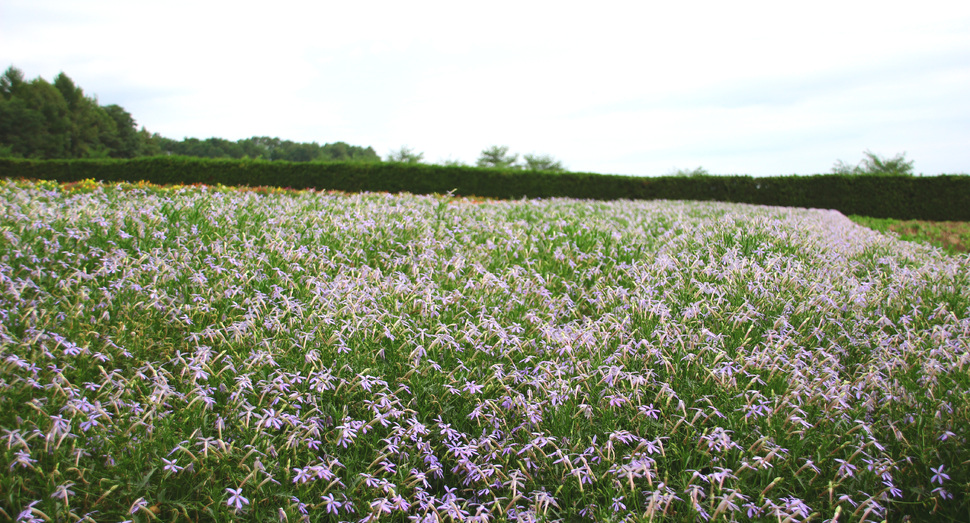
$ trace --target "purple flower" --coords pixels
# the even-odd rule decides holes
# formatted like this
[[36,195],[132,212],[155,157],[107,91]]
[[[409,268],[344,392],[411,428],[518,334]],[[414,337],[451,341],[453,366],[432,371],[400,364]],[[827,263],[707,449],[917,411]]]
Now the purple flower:
[[620,395],[615,395],[611,394],[604,397],[608,400],[609,407],[617,407],[621,406],[628,401],[624,396]]
[[69,496],[76,494],[69,488],[75,484],[69,481],[65,483],[60,485],[55,488],[55,492],[49,497],[54,498],[62,498],[63,502],[67,505]]
[[474,395],[482,391],[484,387],[483,385],[479,385],[474,382],[476,381],[467,381],[465,387],[462,389],[470,394]]
[[169,460],[165,458],[161,458],[165,464],[163,468],[164,471],[174,473],[178,473],[185,468],[176,464],[177,459],[173,460]]
[[22,511],[19,513],[16,521],[19,523],[43,523],[44,520],[33,515],[33,507],[39,503],[39,501],[33,501]]
[[308,510],[306,504],[301,502],[297,497],[294,496],[290,498],[292,502],[297,505],[297,508],[300,513],[305,516],[308,515]]
[[931,469],[934,473],[931,479],[931,483],[937,482],[941,485],[943,484],[944,480],[949,480],[951,477],[943,472],[944,467],[941,463],[941,465],[935,469],[931,467]]
[[854,477],[854,473],[857,467],[846,461],[841,459],[835,459],[836,462],[841,463],[837,471],[837,475],[841,478],[850,477]]
[[129,514],[134,514],[143,508],[147,507],[148,503],[142,496],[136,500],[129,508]]
[[242,496],[242,489],[240,488],[236,489],[226,488],[226,492],[230,493],[231,495],[227,501],[227,506],[231,507],[234,513],[238,513],[242,510],[244,505],[248,505],[250,503],[248,499]]
[[325,513],[332,513],[336,515],[338,511],[341,506],[340,502],[336,501],[333,495],[328,493],[328,494],[321,495],[322,503]]
[[661,412],[653,406],[652,402],[649,406],[640,406],[638,409],[640,413],[645,415],[654,419],[658,419],[658,416]]
[[885,485],[889,488],[889,493],[892,497],[901,498],[903,495],[902,490],[890,483]]
[[612,502],[611,507],[614,512],[618,512],[621,510],[625,510],[626,506],[622,502],[625,496],[620,496],[618,497],[614,497]]
[[295,467],[291,469],[297,474],[292,480],[293,483],[300,484],[308,482],[314,478],[307,472],[309,471],[305,468],[297,468]]
[[29,451],[25,450],[19,450],[15,452],[15,458],[9,467],[12,471],[16,465],[18,465],[23,468],[33,468],[32,463],[36,463],[37,460],[31,458]]

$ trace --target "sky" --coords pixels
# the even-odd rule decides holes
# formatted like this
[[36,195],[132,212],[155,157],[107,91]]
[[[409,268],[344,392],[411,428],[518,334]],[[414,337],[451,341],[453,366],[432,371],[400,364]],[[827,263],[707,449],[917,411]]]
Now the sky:
[[820,0],[814,2],[744,1],[508,1],[472,2],[411,0],[275,1],[0,0],[0,67],[16,66],[30,79],[40,76],[50,81],[61,71],[102,105],[119,104],[149,131],[174,139],[216,137],[234,140],[260,135],[320,144],[340,141],[374,148],[382,157],[406,145],[432,164],[454,159],[473,165],[482,149],[501,144],[518,154],[548,154],[573,171],[652,176],[701,167],[714,174],[785,175],[830,172],[837,159],[855,165],[867,150],[887,158],[904,153],[918,174],[970,173],[970,2],[925,0],[921,2]]

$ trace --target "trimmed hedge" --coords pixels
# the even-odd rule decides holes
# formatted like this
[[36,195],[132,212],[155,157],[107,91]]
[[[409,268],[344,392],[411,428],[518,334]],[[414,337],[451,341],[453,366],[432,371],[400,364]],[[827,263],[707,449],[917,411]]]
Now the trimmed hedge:
[[145,181],[157,184],[188,184],[266,186],[357,192],[367,191],[404,192],[424,194],[453,192],[458,195],[505,199],[555,197],[608,200],[629,199],[710,200],[782,206],[835,209],[845,214],[855,214],[880,218],[970,221],[970,175],[944,175],[927,177],[838,175],[786,176],[757,178],[746,176],[642,177],[569,172],[557,173],[414,164],[372,162],[293,163],[277,161],[206,159],[182,157],[151,157],[126,160],[38,160],[0,159],[0,176],[73,182],[90,179],[106,182],[130,182]]

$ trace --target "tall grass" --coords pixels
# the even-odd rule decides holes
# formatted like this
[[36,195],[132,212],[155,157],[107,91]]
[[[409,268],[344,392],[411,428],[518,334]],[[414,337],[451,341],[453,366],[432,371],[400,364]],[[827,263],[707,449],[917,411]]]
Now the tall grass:
[[512,521],[873,520],[911,516],[958,520],[970,518],[970,401],[970,258],[892,239],[854,224],[838,213],[713,203],[530,201],[480,203],[446,197],[237,191],[222,188],[76,185],[4,181],[0,186],[0,463],[0,520],[29,521],[230,521]]

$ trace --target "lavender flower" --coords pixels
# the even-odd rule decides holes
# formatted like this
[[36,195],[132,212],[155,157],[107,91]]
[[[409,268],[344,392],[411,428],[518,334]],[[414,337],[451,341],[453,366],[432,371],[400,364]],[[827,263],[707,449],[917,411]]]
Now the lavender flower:
[[74,491],[69,488],[75,484],[69,481],[59,485],[55,488],[55,492],[51,494],[50,498],[60,498],[63,503],[68,504],[68,497],[75,495]]
[[942,463],[939,467],[930,469],[934,472],[934,474],[931,479],[931,483],[938,483],[941,485],[943,485],[944,480],[949,480],[950,476],[943,472],[944,466]]
[[18,514],[16,521],[18,523],[41,523],[45,520],[41,518],[34,515],[34,507],[41,501],[35,500],[28,504],[26,508]]
[[148,506],[148,502],[142,497],[140,497],[129,507],[128,514],[133,515],[140,511],[144,509]]
[[230,496],[226,502],[229,507],[233,509],[233,512],[237,514],[241,512],[244,506],[250,503],[248,499],[242,496],[242,488],[235,489],[227,488],[224,490],[230,494]]

